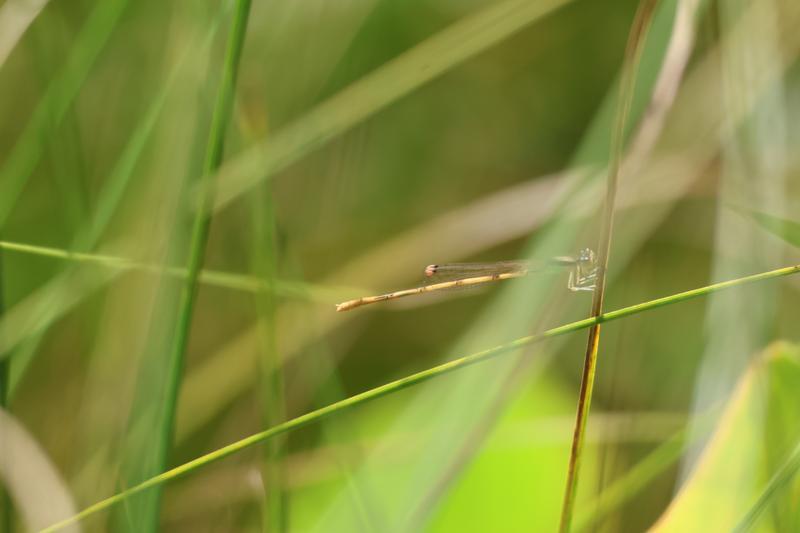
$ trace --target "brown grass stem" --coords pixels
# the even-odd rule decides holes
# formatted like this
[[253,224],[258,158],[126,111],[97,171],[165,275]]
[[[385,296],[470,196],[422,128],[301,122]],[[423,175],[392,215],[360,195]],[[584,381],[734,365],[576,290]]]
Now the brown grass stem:
[[[596,286],[591,309],[591,317],[599,317],[602,313],[606,282],[606,278],[613,228],[614,211],[624,146],[625,133],[636,83],[636,72],[646,40],[647,34],[658,0],[641,0],[637,10],[626,46],[619,88],[619,101],[614,130],[612,132],[611,149],[605,200],[603,209],[599,243],[597,248],[598,258],[598,268]],[[600,334],[600,324],[596,323],[590,328],[588,338],[581,382],[573,437],[567,474],[567,480],[561,514],[560,531],[564,533],[569,532],[577,489],[579,470],[587,419],[590,408],[596,368]]]

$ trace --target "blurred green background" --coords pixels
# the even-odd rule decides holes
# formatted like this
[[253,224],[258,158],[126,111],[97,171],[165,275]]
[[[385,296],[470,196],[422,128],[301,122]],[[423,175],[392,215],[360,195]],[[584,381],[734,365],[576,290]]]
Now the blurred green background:
[[[215,209],[203,267],[219,275],[201,280],[181,382],[174,438],[166,466],[178,465],[279,422],[441,362],[588,316],[591,296],[566,290],[566,275],[550,274],[478,290],[426,296],[336,314],[335,302],[420,285],[427,263],[567,255],[595,245],[624,47],[638,1],[358,0],[292,2],[271,0],[252,4],[222,168],[213,178],[224,201]],[[0,7],[0,217],[4,399],[6,414],[36,443],[20,447],[12,437],[7,457],[40,492],[28,506],[13,474],[3,477],[16,509],[4,526],[16,531],[40,528],[161,471],[150,446],[164,430],[166,361],[177,317],[181,277],[164,269],[186,265],[190,224],[233,12],[234,2],[4,1]],[[586,339],[580,331],[400,392],[289,434],[283,450],[258,445],[166,485],[160,509],[132,501],[86,519],[84,530],[245,531],[550,531],[557,529]],[[661,0],[638,70],[616,211],[606,310],[721,281],[798,262],[798,174],[800,10],[795,0]],[[785,278],[627,318],[604,326],[574,529],[641,532],[658,521],[666,531],[726,531],[739,521],[798,440],[796,380],[800,280]],[[765,531],[796,531],[798,482],[780,490],[758,524]],[[710,441],[750,443],[719,468]],[[618,487],[647,456],[657,465],[639,485]],[[648,455],[677,435],[684,440],[665,458]],[[594,504],[616,489],[623,496],[603,510]],[[36,461],[48,464],[59,480],[36,476]],[[742,405],[751,406],[744,424],[733,423]],[[718,508],[704,500],[710,493],[725,503]],[[698,471],[713,478],[708,487],[697,481]],[[89,256],[54,257],[65,250]]]

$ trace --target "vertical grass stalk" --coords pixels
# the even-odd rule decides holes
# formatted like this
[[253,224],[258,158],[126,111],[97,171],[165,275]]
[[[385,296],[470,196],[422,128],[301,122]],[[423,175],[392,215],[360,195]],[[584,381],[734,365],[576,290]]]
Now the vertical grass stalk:
[[[12,526],[12,504],[9,493],[4,486],[0,486],[0,531],[7,532],[13,531]],[[9,371],[10,361],[10,357],[0,358],[0,409],[8,409],[10,395],[9,391],[10,383],[10,375]],[[5,304],[3,251],[0,251],[0,316],[4,314]],[[0,453],[5,456],[10,452],[7,448],[6,436],[4,432],[0,432]]]
[[212,117],[203,170],[200,180],[202,186],[199,206],[195,212],[190,241],[187,275],[182,286],[178,310],[178,319],[173,343],[169,354],[166,402],[166,418],[158,438],[157,463],[162,472],[166,467],[168,451],[174,434],[175,415],[186,351],[188,344],[199,277],[207,244],[213,201],[214,188],[209,178],[219,167],[223,158],[225,134],[230,120],[233,98],[250,8],[251,0],[237,0],[227,44],[221,80]]
[[[264,193],[253,196],[253,213],[254,241],[252,246],[253,254],[253,274],[265,282],[255,294],[255,302],[261,350],[260,354],[262,419],[265,427],[273,427],[286,420],[282,359],[278,350],[276,322],[277,295],[275,288],[277,277],[277,249],[276,230],[271,183],[262,183],[260,190]],[[286,438],[282,435],[266,443],[262,467],[262,480],[264,488],[264,500],[262,504],[262,530],[266,533],[280,533],[287,530],[287,496],[284,490],[285,483],[284,458],[286,454]]]
[[[598,317],[602,315],[606,278],[613,227],[613,221],[616,196],[625,141],[626,129],[636,83],[636,72],[646,40],[647,33],[659,0],[642,0],[639,4],[626,45],[619,88],[617,113],[611,140],[611,149],[605,199],[598,248],[598,268],[596,289],[594,293],[591,312],[591,317]],[[600,336],[600,324],[596,323],[589,330],[570,456],[559,531],[564,533],[569,532],[577,490],[578,477],[588,414],[590,410]]]

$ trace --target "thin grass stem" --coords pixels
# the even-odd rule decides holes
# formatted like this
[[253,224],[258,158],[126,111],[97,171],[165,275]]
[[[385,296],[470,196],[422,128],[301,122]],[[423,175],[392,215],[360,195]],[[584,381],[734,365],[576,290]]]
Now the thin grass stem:
[[775,473],[757,500],[733,530],[734,533],[745,533],[752,530],[761,514],[765,511],[774,498],[786,484],[790,482],[797,474],[800,469],[800,442],[797,444],[787,459]]
[[[597,317],[602,314],[613,227],[615,204],[625,140],[625,134],[636,84],[636,73],[651,22],[659,0],[642,0],[637,10],[626,47],[622,73],[619,88],[619,105],[613,131],[605,201],[603,211],[598,249],[598,264],[596,284],[590,316]],[[599,321],[590,328],[588,337],[578,402],[576,418],[567,474],[567,479],[559,529],[563,533],[567,533],[570,528],[577,489],[582,451],[588,415],[590,410],[600,336]]]
[[[278,303],[274,287],[277,282],[277,255],[276,222],[271,183],[265,182],[258,190],[261,194],[253,195],[252,204],[254,233],[252,269],[255,275],[263,280],[263,289],[254,294],[261,351],[259,355],[261,377],[262,419],[265,427],[277,426],[286,419],[285,395],[282,362],[278,347],[276,316]],[[288,494],[285,490],[285,462],[287,442],[283,435],[267,442],[264,452],[262,470],[262,480],[264,488],[264,499],[262,503],[262,530],[266,533],[281,533],[288,530]]]
[[[0,409],[4,410],[8,410],[10,397],[10,358],[0,358]],[[5,487],[0,487],[0,531],[13,531],[12,513],[13,511],[11,498]],[[5,307],[5,297],[4,254],[0,249],[0,316],[4,315]],[[0,433],[0,452],[4,457],[9,453],[7,439],[5,433]]]
[[236,453],[251,446],[306,426],[365,403],[468,367],[547,339],[670,305],[709,295],[727,289],[795,274],[800,272],[800,264],[714,284],[641,303],[557,327],[538,334],[520,338],[508,343],[450,361],[377,387],[310,412],[258,433],[254,434],[155,476],[86,508],[77,514],[42,530],[46,532],[53,532],[78,522],[85,518],[110,507],[148,489],[153,488]]
[[[203,284],[216,287],[253,293],[264,291],[273,291],[278,295],[305,299],[309,299],[309,294],[325,301],[336,295],[354,291],[350,288],[321,287],[295,281],[274,280],[270,282],[259,276],[204,269],[199,273],[198,281]],[[187,278],[189,269],[183,267],[166,266],[136,260],[116,255],[78,252],[65,249],[48,247],[5,241],[0,241],[0,250],[4,250],[80,263],[90,264],[121,271],[136,271],[178,278]]]
[[[163,471],[166,467],[167,458],[174,432],[175,418],[185,356],[190,334],[199,278],[206,249],[211,219],[211,207],[214,201],[214,186],[207,178],[215,173],[223,159],[226,130],[230,121],[233,99],[251,4],[251,0],[237,0],[227,45],[221,80],[212,116],[203,172],[199,179],[203,185],[200,209],[194,213],[194,220],[191,233],[187,274],[182,287],[179,302],[176,330],[167,365],[167,373],[164,424],[157,430],[156,467]],[[161,500],[160,495],[156,499],[156,510],[152,518],[157,517]]]

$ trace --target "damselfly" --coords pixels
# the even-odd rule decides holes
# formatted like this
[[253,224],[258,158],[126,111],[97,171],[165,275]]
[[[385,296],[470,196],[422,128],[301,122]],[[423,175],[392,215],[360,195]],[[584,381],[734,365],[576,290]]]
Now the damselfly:
[[471,287],[495,281],[518,278],[534,273],[554,269],[569,269],[568,288],[573,291],[594,291],[597,272],[597,267],[594,252],[588,248],[583,250],[576,256],[561,256],[542,261],[505,261],[490,263],[468,263],[432,264],[425,268],[425,276],[433,282],[422,286],[380,295],[364,297],[337,304],[336,311],[344,311],[365,305],[420,294],[462,287]]

